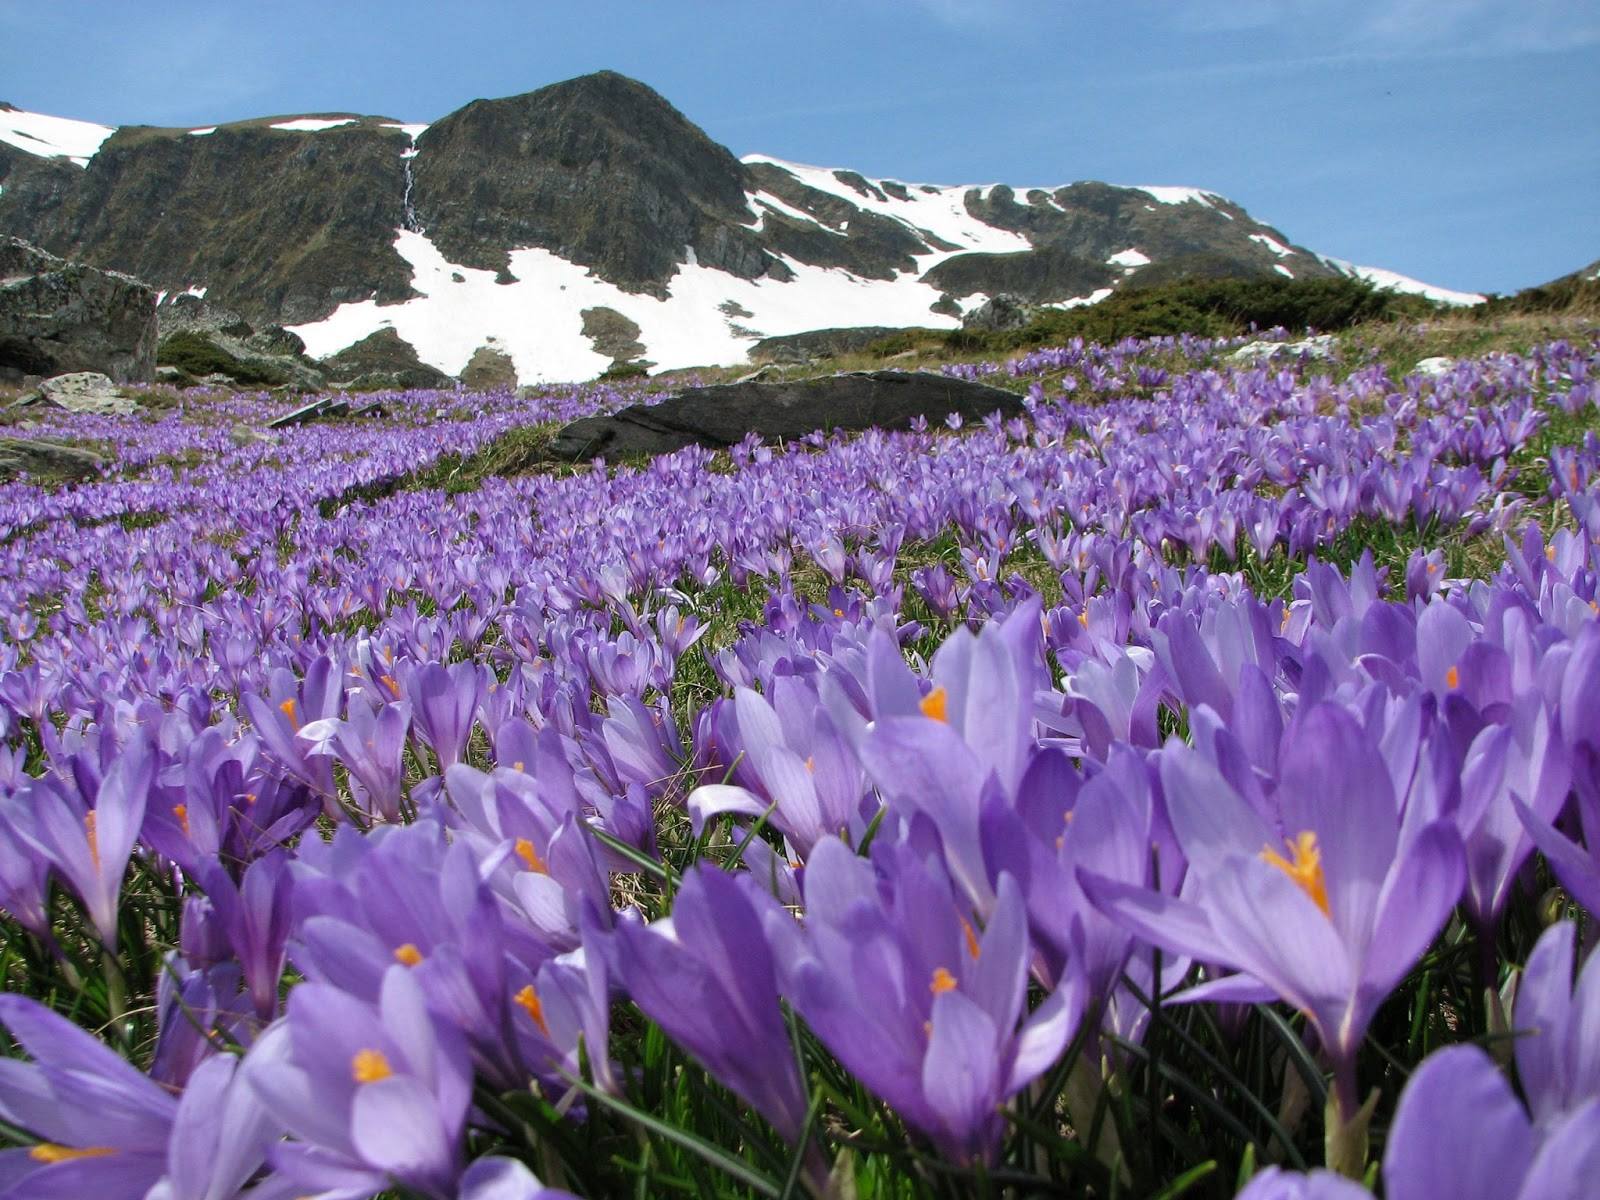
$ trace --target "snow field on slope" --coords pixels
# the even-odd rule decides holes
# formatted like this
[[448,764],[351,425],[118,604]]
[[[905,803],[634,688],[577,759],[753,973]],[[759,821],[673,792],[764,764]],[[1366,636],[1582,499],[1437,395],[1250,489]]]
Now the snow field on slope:
[[15,110],[0,109],[0,141],[33,154],[48,157],[65,157],[83,167],[115,129],[93,123]]
[[[861,210],[894,219],[957,247],[958,251],[942,251],[918,257],[919,269],[924,271],[955,253],[1022,253],[1034,248],[1024,236],[983,223],[966,210],[965,196],[974,189],[985,195],[991,187],[929,185],[891,181],[906,189],[909,199],[899,200],[885,192],[886,200],[864,194],[835,177],[834,169],[798,164],[766,155],[752,154],[740,160],[747,164],[765,163],[786,171],[808,187],[843,199]],[[867,178],[868,184],[882,191],[885,180]]]
[[[399,304],[381,305],[372,300],[344,304],[323,321],[291,326],[314,358],[328,356],[383,328],[392,328],[416,349],[419,359],[449,374],[459,374],[474,351],[492,337],[511,358],[520,384],[592,379],[611,364],[582,332],[582,309],[606,306],[638,324],[645,358],[661,369],[744,363],[755,337],[735,333],[733,324],[767,337],[821,328],[875,325],[955,328],[958,320],[929,311],[943,293],[908,273],[893,280],[874,280],[785,260],[795,277],[791,281],[745,280],[695,262],[692,251],[669,283],[667,299],[626,292],[543,249],[521,249],[510,253],[511,284],[496,284],[494,272],[451,264],[423,233],[397,230],[395,248],[413,268],[412,287],[422,295]],[[730,300],[754,315],[729,319],[718,308]]]

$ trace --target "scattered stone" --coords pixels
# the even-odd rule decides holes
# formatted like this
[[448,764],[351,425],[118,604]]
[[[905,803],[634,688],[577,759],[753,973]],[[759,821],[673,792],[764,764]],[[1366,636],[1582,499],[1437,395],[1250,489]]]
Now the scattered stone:
[[1024,413],[1021,397],[1013,393],[973,382],[927,372],[874,371],[787,382],[752,381],[686,390],[654,406],[635,405],[607,416],[591,417],[568,424],[552,441],[551,455],[562,460],[579,461],[599,456],[663,454],[694,444],[727,448],[753,432],[769,439],[797,439],[816,431],[907,428],[919,416],[936,425],[952,413],[974,422],[998,410],[1008,418]]
[[966,330],[989,331],[1006,331],[1024,328],[1032,322],[1039,309],[1014,294],[1003,293],[994,296],[962,318],[961,327]]
[[134,277],[64,260],[17,238],[0,237],[0,382],[16,382],[28,375],[50,376],[79,371],[100,371],[116,382],[148,382],[153,376],[157,333],[154,291]]
[[229,433],[230,441],[236,446],[242,447],[253,444],[266,443],[272,443],[278,440],[270,434],[247,425],[240,424],[232,427]]
[[1237,348],[1229,357],[1234,362],[1256,362],[1267,361],[1281,356],[1290,357],[1306,356],[1313,359],[1324,360],[1332,358],[1335,352],[1335,338],[1330,333],[1311,337],[1293,342],[1254,341]]
[[1413,373],[1430,377],[1436,377],[1448,373],[1456,364],[1456,359],[1445,356],[1432,356],[1418,361],[1413,368]]
[[10,479],[22,474],[33,476],[48,476],[73,481],[94,478],[106,467],[106,459],[91,451],[44,440],[0,438],[0,479]]

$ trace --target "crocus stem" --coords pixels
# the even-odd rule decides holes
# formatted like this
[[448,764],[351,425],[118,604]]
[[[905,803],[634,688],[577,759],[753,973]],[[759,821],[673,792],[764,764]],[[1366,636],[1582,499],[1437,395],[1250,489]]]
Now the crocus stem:
[[119,960],[115,953],[108,949],[103,952],[102,962],[106,980],[108,1016],[112,1022],[120,1024],[126,1013],[127,1007],[126,981]]

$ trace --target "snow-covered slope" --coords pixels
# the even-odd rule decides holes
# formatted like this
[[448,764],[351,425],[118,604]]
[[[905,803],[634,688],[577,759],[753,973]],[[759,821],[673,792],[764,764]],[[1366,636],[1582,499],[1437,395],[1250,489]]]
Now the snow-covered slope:
[[959,320],[929,311],[942,294],[910,274],[888,281],[857,278],[846,272],[791,262],[792,280],[746,280],[696,263],[691,249],[663,299],[623,290],[543,249],[524,249],[511,252],[508,283],[497,283],[495,273],[450,263],[423,232],[396,230],[395,248],[414,269],[413,288],[422,295],[399,304],[380,305],[370,300],[342,305],[326,320],[291,326],[314,358],[332,354],[381,329],[392,328],[430,365],[457,375],[476,349],[491,340],[511,357],[521,383],[590,379],[611,365],[583,332],[584,311],[603,307],[621,314],[637,325],[646,360],[661,368],[743,363],[757,338],[820,328],[876,325],[954,328]]
[[1376,288],[1421,296],[1438,303],[1457,306],[1470,306],[1483,303],[1487,297],[1480,294],[1457,291],[1429,284],[1383,268],[1357,265],[1346,260],[1319,255],[1322,261],[1344,274],[1367,281]]
[[0,141],[41,157],[64,157],[83,167],[113,132],[114,128],[86,122],[22,111],[0,103]]

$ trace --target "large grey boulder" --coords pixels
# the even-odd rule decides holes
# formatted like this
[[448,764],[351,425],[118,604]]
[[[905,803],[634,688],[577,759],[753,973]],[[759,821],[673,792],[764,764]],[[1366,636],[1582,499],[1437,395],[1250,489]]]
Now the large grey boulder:
[[20,474],[66,480],[83,480],[97,476],[106,464],[102,457],[88,450],[48,441],[5,437],[0,439],[0,480],[8,480]]
[[954,413],[974,421],[997,411],[1008,418],[1024,412],[1019,395],[973,382],[926,372],[878,371],[786,382],[746,382],[686,390],[654,406],[635,405],[612,414],[572,422],[558,433],[550,446],[553,457],[573,461],[599,456],[662,454],[694,444],[718,448],[732,446],[753,431],[768,439],[796,439],[816,431],[907,428],[919,416],[934,424]]
[[103,415],[131,415],[140,409],[138,401],[124,393],[112,379],[101,373],[84,371],[59,375],[42,381],[35,390],[20,398],[15,407],[39,406],[78,413],[91,413]]
[[157,334],[154,291],[130,276],[66,261],[17,238],[0,237],[0,381],[15,382],[28,375],[49,376],[78,371],[98,371],[118,382],[149,382],[153,377]]
[[1023,328],[1030,324],[1039,310],[1019,297],[1008,293],[1003,293],[992,297],[964,317],[961,324],[963,329],[986,331],[1009,331]]

